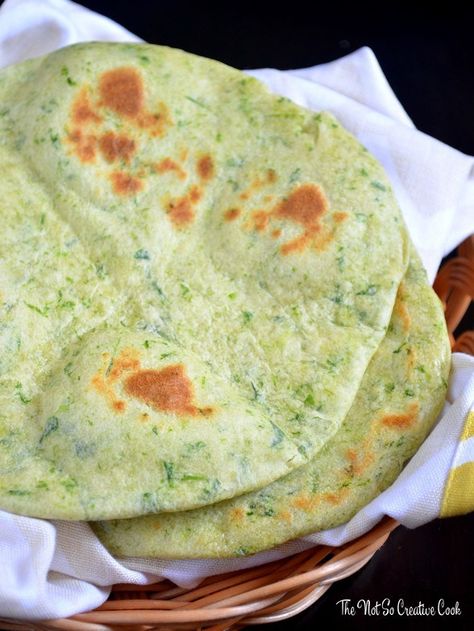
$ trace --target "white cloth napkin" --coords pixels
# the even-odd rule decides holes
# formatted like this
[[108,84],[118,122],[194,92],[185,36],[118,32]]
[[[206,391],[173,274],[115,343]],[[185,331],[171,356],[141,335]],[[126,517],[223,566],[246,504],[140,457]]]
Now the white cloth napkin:
[[[466,415],[474,405],[474,359],[458,354],[454,359],[449,400],[437,426],[395,483],[361,511],[346,525],[289,543],[272,550],[245,559],[172,561],[136,559],[113,559],[85,523],[38,520],[0,512],[0,618],[46,619],[67,616],[96,607],[107,598],[112,583],[122,582],[144,584],[164,577],[186,587],[195,585],[205,576],[248,567],[284,557],[320,543],[341,544],[367,531],[384,515],[391,515],[409,527],[416,527],[442,514],[446,482],[453,467],[474,459],[473,439],[461,441],[466,432]],[[410,232],[432,280],[442,257],[474,230],[474,188],[473,159],[417,131],[390,88],[370,48],[363,48],[331,63],[300,70],[282,71],[267,69],[250,71],[274,90],[311,109],[332,111],[384,165],[392,182]],[[66,0],[7,0],[0,9],[0,67],[80,41],[141,41],[137,37],[110,20]]]

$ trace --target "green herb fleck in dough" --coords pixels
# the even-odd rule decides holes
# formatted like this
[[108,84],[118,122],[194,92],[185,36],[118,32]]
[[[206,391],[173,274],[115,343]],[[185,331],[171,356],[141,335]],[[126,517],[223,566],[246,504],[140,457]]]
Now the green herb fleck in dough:
[[366,288],[356,293],[356,295],[361,296],[367,295],[368,296],[372,296],[376,294],[377,292],[377,286],[375,285],[370,285]]
[[191,290],[188,284],[181,282],[180,285],[181,291],[181,295],[188,300],[192,299],[191,298]]
[[165,470],[166,474],[166,478],[169,485],[172,486],[174,485],[175,475],[174,469],[174,465],[172,462],[168,462],[164,461],[163,463]]
[[299,167],[292,171],[289,178],[289,184],[293,186],[296,182],[300,181],[302,172],[301,167],[300,169]]
[[145,513],[149,513],[156,512],[158,508],[158,504],[157,499],[155,493],[149,492],[143,492],[141,500],[141,508]]
[[78,483],[76,479],[71,477],[69,477],[66,479],[61,481],[61,485],[69,492],[73,492],[72,491],[77,489],[78,487]]
[[48,317],[49,307],[48,305],[45,305],[42,309],[39,307],[30,303],[25,303],[25,305],[32,310],[37,313],[44,317]]
[[199,441],[192,443],[188,443],[186,446],[186,450],[189,452],[195,452],[200,451],[206,447],[206,443],[203,441]]
[[284,440],[285,436],[284,432],[274,423],[272,421],[271,423],[273,430],[273,437],[271,443],[271,447],[275,447],[280,444]]
[[58,147],[60,141],[59,134],[50,130],[49,131],[49,137],[52,144],[56,147]]
[[28,398],[24,393],[22,384],[18,381],[15,385],[15,390],[17,395],[22,403],[26,405],[27,404],[31,402],[31,398]]
[[316,405],[314,397],[312,393],[310,393],[305,397],[304,402],[303,402],[305,406],[312,407],[313,407]]
[[134,258],[140,260],[150,260],[150,256],[149,252],[145,249],[138,249],[134,254]]
[[181,480],[186,481],[202,481],[207,479],[205,476],[192,474],[184,474],[181,476]]
[[50,416],[47,420],[45,427],[38,442],[41,444],[49,435],[57,430],[59,426],[59,419],[55,416]]
[[68,85],[72,87],[77,86],[77,82],[72,79],[69,74],[69,69],[65,66],[64,65],[61,69],[61,75],[65,78]]
[[164,293],[163,291],[156,281],[152,281],[151,285],[154,290],[159,294],[161,298],[164,298]]
[[207,110],[210,111],[210,109],[203,101],[193,97],[186,95],[185,98],[196,105],[197,105],[202,108]]

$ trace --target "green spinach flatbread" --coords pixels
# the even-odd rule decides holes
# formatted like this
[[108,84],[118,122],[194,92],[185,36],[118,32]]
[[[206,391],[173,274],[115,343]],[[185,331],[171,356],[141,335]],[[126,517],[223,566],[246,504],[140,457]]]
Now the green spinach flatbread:
[[162,47],[125,44],[80,44],[0,71],[0,162],[2,169],[0,212],[0,508],[45,518],[104,519],[195,508],[260,488],[308,462],[336,432],[351,405],[368,364],[385,333],[397,290],[407,264],[406,234],[393,193],[380,165],[331,115],[312,113],[268,92],[258,81],[216,62]]
[[369,365],[353,405],[340,430],[307,465],[260,490],[216,505],[186,512],[96,523],[93,527],[98,536],[113,553],[120,555],[169,558],[222,557],[251,554],[297,537],[336,526],[346,522],[361,508],[391,484],[427,434],[444,402],[450,363],[450,349],[442,310],[438,299],[427,283],[426,274],[414,252],[407,274],[400,287],[391,322],[386,336]]

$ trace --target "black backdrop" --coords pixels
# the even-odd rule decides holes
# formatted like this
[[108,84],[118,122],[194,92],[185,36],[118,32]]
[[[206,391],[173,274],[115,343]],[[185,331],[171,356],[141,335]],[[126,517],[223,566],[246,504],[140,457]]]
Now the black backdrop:
[[[404,9],[400,3],[379,3],[378,8],[370,8],[355,0],[348,6],[329,1],[322,6],[317,2],[301,4],[297,2],[273,3],[227,3],[118,0],[109,2],[98,0],[79,3],[109,16],[149,42],[169,45],[217,59],[239,68],[275,67],[282,69],[308,66],[333,60],[364,45],[372,47],[397,96],[418,128],[466,153],[474,154],[474,57],[473,10],[459,10],[453,2],[441,4],[441,8],[412,6]],[[472,629],[474,621],[474,514],[431,523],[414,531],[398,528],[383,548],[362,571],[332,587],[321,600],[305,612],[287,622],[271,625],[272,629],[313,629],[331,622],[341,629],[415,628],[420,629]],[[404,617],[384,618],[359,614],[354,617],[343,616],[337,601],[349,597],[355,605],[359,599],[369,599],[374,603],[388,597],[394,605],[400,597],[409,605],[434,605],[442,597],[449,605],[459,601],[462,612],[460,617],[410,618]]]

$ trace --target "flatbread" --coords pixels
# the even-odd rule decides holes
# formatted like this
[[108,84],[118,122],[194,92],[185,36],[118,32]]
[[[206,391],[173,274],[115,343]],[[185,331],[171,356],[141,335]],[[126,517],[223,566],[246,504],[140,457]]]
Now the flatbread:
[[45,518],[100,519],[191,509],[260,488],[308,462],[338,429],[354,398],[363,375],[386,330],[398,286],[407,266],[406,233],[393,193],[380,165],[331,115],[313,113],[269,92],[256,80],[216,62],[171,49],[147,45],[98,43],[75,45],[0,72],[1,255],[0,372],[0,508]]
[[438,299],[427,283],[426,276],[417,255],[413,253],[406,277],[400,286],[391,323],[386,336],[370,364],[353,405],[340,430],[313,459],[311,463],[258,491],[212,506],[192,511],[92,524],[95,532],[112,553],[117,555],[170,558],[227,557],[252,554],[300,536],[334,527],[346,522],[361,508],[390,485],[426,436],[442,406],[445,398],[450,361],[450,350],[442,310]]

